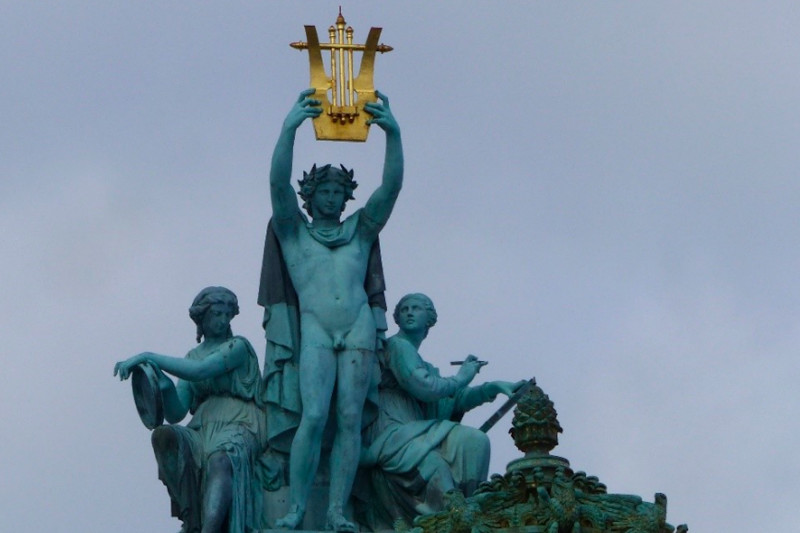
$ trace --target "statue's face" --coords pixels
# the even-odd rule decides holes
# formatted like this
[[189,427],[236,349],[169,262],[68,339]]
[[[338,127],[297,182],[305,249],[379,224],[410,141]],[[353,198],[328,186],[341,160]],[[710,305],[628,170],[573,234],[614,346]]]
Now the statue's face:
[[398,310],[398,315],[399,327],[406,332],[412,332],[425,331],[428,327],[429,315],[424,302],[416,298],[410,298],[402,303]]
[[342,212],[346,198],[344,186],[334,181],[325,181],[318,185],[313,195],[311,203],[313,218],[335,218],[338,220]]
[[231,321],[234,315],[227,304],[213,304],[208,310],[203,317],[202,327],[204,336],[209,337],[222,337],[226,335]]

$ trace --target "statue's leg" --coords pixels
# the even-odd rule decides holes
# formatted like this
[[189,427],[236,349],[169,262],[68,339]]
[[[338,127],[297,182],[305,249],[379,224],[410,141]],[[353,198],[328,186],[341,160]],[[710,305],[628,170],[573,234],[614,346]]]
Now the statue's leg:
[[275,527],[286,529],[296,529],[302,521],[310,491],[319,463],[323,433],[327,419],[331,399],[336,379],[336,368],[333,350],[316,347],[304,347],[301,352],[299,369],[300,389],[303,410],[300,424],[292,442],[290,457],[290,485],[291,509],[288,514],[276,522]]
[[233,472],[231,462],[227,455],[223,452],[215,452],[209,457],[206,467],[206,475],[205,492],[203,496],[202,525],[201,533],[222,533],[226,531],[226,522],[231,507],[232,495],[232,476]]
[[194,459],[193,448],[198,444],[194,442],[194,433],[184,426],[158,426],[151,434],[151,441],[158,466],[159,478],[165,485],[172,501],[173,515],[180,519],[184,523],[182,531],[189,533],[195,533],[200,531],[200,489],[199,470]]
[[440,450],[441,455],[450,463],[452,475],[457,487],[468,497],[472,495],[479,483],[486,480],[488,474],[490,455],[490,442],[486,434],[475,428],[458,424],[448,435]]
[[418,467],[420,474],[427,482],[424,489],[422,503],[418,505],[416,510],[421,514],[427,514],[440,511],[444,508],[444,493],[457,487],[453,477],[450,464],[442,457],[438,451],[432,450],[425,457]]
[[362,412],[375,367],[377,363],[374,353],[367,350],[348,349],[337,354],[337,366],[336,433],[331,453],[331,481],[328,520],[329,527],[338,531],[356,531],[355,526],[344,518],[343,510],[352,488],[360,456]]

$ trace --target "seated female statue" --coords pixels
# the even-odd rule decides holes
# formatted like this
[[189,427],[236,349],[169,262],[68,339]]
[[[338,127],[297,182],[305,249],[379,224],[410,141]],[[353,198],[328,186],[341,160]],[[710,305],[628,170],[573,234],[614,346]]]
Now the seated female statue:
[[455,376],[444,378],[435,366],[423,360],[417,351],[438,317],[430,297],[418,293],[404,296],[394,309],[394,319],[401,330],[387,341],[386,350],[379,355],[382,375],[379,390],[380,407],[377,421],[369,428],[368,445],[362,453],[361,467],[370,468],[372,506],[368,520],[375,527],[385,527],[401,519],[408,524],[418,515],[442,510],[444,493],[455,488],[469,497],[480,482],[485,480],[488,472],[490,447],[488,437],[479,430],[459,423],[464,413],[494,399],[500,393],[510,396],[523,382],[514,383],[495,381],[472,387],[468,386],[484,363],[472,355],[468,356]]
[[[261,382],[258,361],[252,346],[245,338],[231,334],[230,322],[239,311],[236,295],[224,287],[209,287],[202,290],[193,301],[189,314],[197,326],[197,345],[183,358],[145,352],[115,364],[114,374],[126,380],[137,365],[148,363],[157,370],[161,390],[164,416],[170,424],[178,424],[189,411],[193,416],[187,426],[175,425],[158,426],[152,433],[152,443],[159,469],[159,477],[166,486],[171,497],[173,514],[183,521],[182,533],[208,533],[217,532],[242,533],[259,522],[261,513],[261,491],[255,478],[254,469],[265,441],[264,414],[261,408]],[[179,378],[177,386],[164,372]]]

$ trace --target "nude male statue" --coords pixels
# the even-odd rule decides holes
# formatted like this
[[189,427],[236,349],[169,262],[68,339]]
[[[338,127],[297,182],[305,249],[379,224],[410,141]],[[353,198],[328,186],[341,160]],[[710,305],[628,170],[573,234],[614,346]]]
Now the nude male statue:
[[284,122],[271,162],[270,185],[273,212],[272,225],[299,302],[300,328],[299,380],[302,415],[291,445],[289,474],[291,505],[290,512],[275,523],[277,528],[296,529],[302,522],[311,486],[319,464],[323,434],[335,388],[336,394],[336,429],[331,452],[331,472],[327,526],[335,531],[356,531],[355,526],[344,517],[343,509],[352,488],[360,454],[362,409],[376,366],[376,324],[364,287],[370,251],[382,228],[388,220],[402,185],[403,173],[403,154],[399,127],[390,110],[388,97],[376,91],[380,103],[366,103],[365,110],[373,117],[368,121],[384,130],[387,139],[382,181],[363,208],[342,222],[341,214],[356,185],[350,171],[329,166],[312,168],[300,183],[304,206],[313,219],[310,223],[300,211],[290,179],[296,130],[306,119],[321,114],[320,101],[312,98],[314,88],[302,92]]

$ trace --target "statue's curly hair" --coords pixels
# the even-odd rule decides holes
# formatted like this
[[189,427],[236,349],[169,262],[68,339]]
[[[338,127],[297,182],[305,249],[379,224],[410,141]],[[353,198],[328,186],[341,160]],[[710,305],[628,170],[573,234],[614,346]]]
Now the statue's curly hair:
[[[224,287],[218,286],[211,286],[203,289],[195,298],[189,310],[190,318],[194,321],[197,326],[197,342],[200,343],[204,334],[202,327],[203,319],[207,311],[215,304],[222,304],[228,306],[233,316],[239,314],[238,300],[235,294],[230,290]],[[228,331],[228,335],[233,336],[229,326]]]
[[303,179],[298,180],[299,189],[298,194],[304,202],[302,206],[309,215],[313,216],[310,202],[317,187],[322,183],[326,181],[333,181],[342,185],[345,189],[345,201],[342,206],[342,212],[348,200],[354,199],[353,192],[358,186],[357,182],[353,179],[354,173],[353,169],[348,170],[344,165],[340,165],[340,168],[334,168],[330,163],[318,168],[315,163],[309,172],[303,172]]

